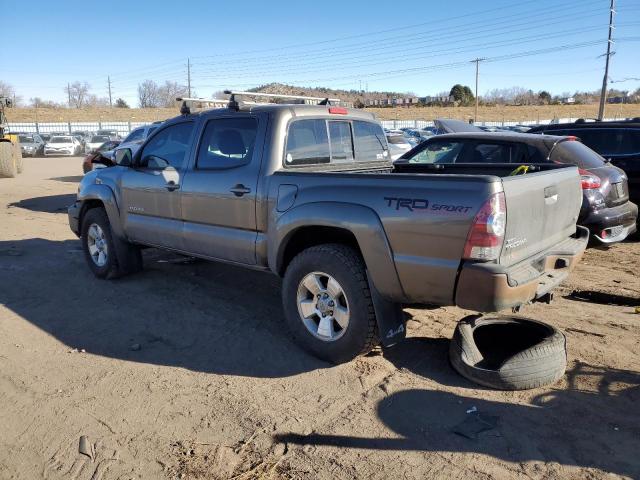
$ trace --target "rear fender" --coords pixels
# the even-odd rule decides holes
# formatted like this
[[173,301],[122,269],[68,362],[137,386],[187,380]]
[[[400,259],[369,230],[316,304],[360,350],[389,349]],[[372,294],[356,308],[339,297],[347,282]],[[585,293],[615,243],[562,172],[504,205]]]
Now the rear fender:
[[377,320],[380,338],[383,346],[390,346],[404,338],[405,334],[404,319],[401,308],[401,302],[405,301],[405,296],[400,283],[393,259],[392,252],[379,217],[373,210],[363,206],[331,202],[319,202],[304,205],[291,209],[272,222],[268,232],[270,245],[278,245],[278,249],[270,249],[268,259],[269,267],[276,272],[282,272],[287,245],[298,229],[312,226],[337,228],[351,232],[355,237],[366,266],[369,284]]
[[400,302],[404,295],[396,270],[390,246],[379,218],[373,210],[363,206],[331,202],[318,202],[303,205],[289,210],[270,224],[268,235],[270,244],[279,246],[269,251],[268,258],[269,267],[276,272],[281,272],[283,268],[284,256],[288,243],[298,229],[305,227],[332,227],[342,229],[352,233],[355,237],[371,280],[383,297]]

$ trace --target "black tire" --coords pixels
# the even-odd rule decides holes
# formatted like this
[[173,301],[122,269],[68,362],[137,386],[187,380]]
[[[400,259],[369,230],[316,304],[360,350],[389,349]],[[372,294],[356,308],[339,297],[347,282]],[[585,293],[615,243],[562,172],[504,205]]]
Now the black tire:
[[17,164],[16,157],[14,154],[15,150],[13,145],[9,142],[5,141],[0,141],[0,178],[4,177],[9,178],[14,178],[17,174]]
[[[339,244],[325,244],[308,248],[296,256],[287,267],[283,282],[283,305],[288,326],[293,336],[302,347],[317,357],[336,364],[349,361],[360,355],[367,353],[378,344],[377,325],[364,263],[357,251],[350,247]],[[349,323],[341,337],[331,341],[324,341],[314,336],[305,326],[298,311],[297,297],[299,284],[307,274],[318,271],[324,272],[332,276],[341,286],[349,305]]]
[[565,374],[567,361],[565,336],[553,326],[531,319],[504,316],[488,317],[474,315],[463,318],[457,326],[450,344],[449,357],[453,368],[464,377],[483,386],[505,390],[522,390],[535,388],[555,382]]
[[[93,208],[86,213],[82,219],[81,236],[82,245],[86,260],[89,267],[95,276],[102,279],[113,279],[142,270],[142,257],[139,247],[130,244],[124,241],[114,237],[107,214],[103,208]],[[89,238],[88,231],[95,223],[104,233],[106,244],[106,263],[103,265],[98,265],[94,260],[89,249]]]

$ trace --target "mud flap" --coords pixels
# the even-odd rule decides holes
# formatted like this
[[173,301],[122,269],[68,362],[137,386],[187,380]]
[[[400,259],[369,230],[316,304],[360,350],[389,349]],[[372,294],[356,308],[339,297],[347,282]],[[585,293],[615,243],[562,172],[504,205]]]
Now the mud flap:
[[385,347],[389,347],[403,340],[406,335],[406,330],[402,308],[401,304],[384,299],[375,287],[367,274],[368,281],[377,322],[379,335],[381,344]]

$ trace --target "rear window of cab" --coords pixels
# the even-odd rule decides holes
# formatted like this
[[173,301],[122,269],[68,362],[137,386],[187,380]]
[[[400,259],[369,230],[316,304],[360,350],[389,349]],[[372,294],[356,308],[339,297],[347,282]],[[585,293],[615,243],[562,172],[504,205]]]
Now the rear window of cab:
[[335,120],[334,119],[301,119],[292,121],[289,125],[285,153],[285,167],[309,165],[380,161],[389,160],[388,148],[383,129],[379,124],[362,120]]

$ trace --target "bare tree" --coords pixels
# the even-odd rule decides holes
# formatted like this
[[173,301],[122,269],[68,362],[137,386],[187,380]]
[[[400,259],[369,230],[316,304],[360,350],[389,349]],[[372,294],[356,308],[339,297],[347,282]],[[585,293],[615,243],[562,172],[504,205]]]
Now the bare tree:
[[15,95],[15,91],[12,85],[2,81],[0,81],[0,97],[7,97],[11,98]]
[[68,96],[70,107],[74,107],[79,109],[85,107],[86,105],[87,98],[89,94],[90,86],[87,82],[81,82],[77,81],[73,83],[68,85],[64,90]]
[[157,84],[152,80],[146,80],[138,85],[138,99],[140,108],[155,108],[159,106],[159,88]]
[[158,87],[158,94],[159,106],[166,107],[173,107],[175,104],[175,99],[178,97],[183,97],[187,96],[188,92],[188,88],[175,82],[166,81],[164,85]]
[[14,102],[12,106],[16,107],[21,105],[22,101],[22,97],[15,94],[15,90],[12,85],[2,81],[0,81],[0,97],[6,97],[10,99]]

